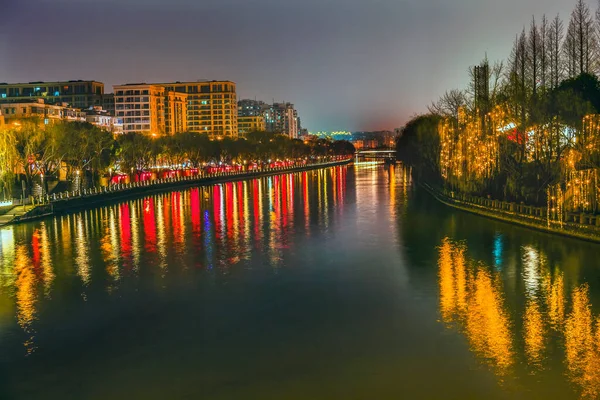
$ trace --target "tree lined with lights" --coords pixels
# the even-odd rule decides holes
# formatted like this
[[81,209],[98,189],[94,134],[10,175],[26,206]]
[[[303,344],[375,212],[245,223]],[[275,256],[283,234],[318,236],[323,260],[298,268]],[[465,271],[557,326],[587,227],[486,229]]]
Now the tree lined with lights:
[[[429,179],[437,175],[441,183],[456,191],[533,204],[545,204],[556,213],[557,209],[597,211],[599,190],[596,169],[600,167],[600,82],[595,74],[600,72],[600,66],[597,62],[600,46],[600,9],[595,18],[584,1],[577,0],[565,35],[563,22],[558,16],[550,21],[544,15],[540,20],[532,19],[530,25],[516,36],[511,54],[506,62],[490,65],[487,59],[477,66],[469,69],[470,83],[466,90],[451,89],[429,107],[430,115],[417,117],[407,124],[397,144],[400,158],[413,165],[430,171]],[[432,168],[428,146],[436,140],[439,144],[437,165]],[[403,148],[414,148],[418,155],[407,155]],[[431,124],[437,117],[439,121],[434,129]]]
[[127,174],[133,177],[152,168],[197,168],[207,163],[238,163],[276,159],[314,157],[334,155],[349,155],[354,153],[354,146],[346,141],[336,141],[321,139],[306,142],[286,136],[265,132],[249,132],[246,138],[215,140],[210,140],[207,135],[193,132],[184,132],[158,138],[154,138],[140,133],[131,133],[120,135],[115,139],[110,133],[86,122],[59,122],[47,125],[37,118],[30,118],[5,126],[0,133],[0,190],[3,196],[10,196],[13,188],[20,193],[21,181],[25,182],[26,194],[32,194],[37,185],[43,194],[51,191],[50,181],[55,185],[62,173],[80,189],[99,185],[102,176],[110,176],[116,173]]

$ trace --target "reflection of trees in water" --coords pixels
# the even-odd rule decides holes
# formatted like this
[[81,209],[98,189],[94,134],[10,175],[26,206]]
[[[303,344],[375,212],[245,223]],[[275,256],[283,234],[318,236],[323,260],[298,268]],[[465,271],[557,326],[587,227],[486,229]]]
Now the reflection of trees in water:
[[[557,269],[551,274],[547,261],[547,256],[538,250],[526,246],[522,248],[522,254],[523,270],[521,277],[525,294],[525,307],[521,317],[511,317],[504,297],[500,271],[493,271],[489,266],[466,257],[467,247],[465,243],[456,243],[445,237],[439,247],[438,270],[440,298],[440,315],[448,328],[461,330],[468,339],[472,351],[500,377],[514,371],[510,367],[516,365],[520,356],[533,370],[542,370],[550,364],[546,362],[554,346],[549,346],[550,340],[559,340],[558,347],[564,347],[565,365],[569,379],[579,387],[581,398],[589,399],[600,397],[600,316],[593,316],[587,284],[574,285],[570,296],[566,296],[571,305],[566,304],[564,275]],[[518,345],[523,342],[522,353]]]
[[572,309],[566,318],[564,331],[566,362],[571,380],[581,386],[583,398],[598,398],[600,394],[600,317],[593,317],[588,294],[589,290],[587,284],[583,284],[573,290],[572,295]]
[[511,325],[505,307],[501,289],[501,281],[498,276],[478,265],[468,266],[465,259],[465,245],[452,243],[449,239],[444,239],[439,250],[439,266],[440,302],[442,317],[445,323],[453,323],[464,331],[469,340],[472,350],[487,361],[495,370],[498,374],[503,375],[513,363],[513,345],[510,330]]

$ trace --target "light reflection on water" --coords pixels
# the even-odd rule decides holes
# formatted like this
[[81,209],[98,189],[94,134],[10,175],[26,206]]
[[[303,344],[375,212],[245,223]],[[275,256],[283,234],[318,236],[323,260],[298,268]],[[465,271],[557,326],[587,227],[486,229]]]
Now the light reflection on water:
[[[282,175],[178,191],[6,228],[0,231],[0,368],[18,394],[5,398],[64,398],[55,385],[67,375],[102,394],[91,398],[114,398],[116,393],[135,398],[143,387],[148,398],[285,398],[292,392],[299,398],[486,398],[598,398],[600,394],[600,312],[596,246],[538,234],[449,209],[415,189],[409,170],[398,166],[361,165]],[[181,393],[157,377],[180,378]],[[113,392],[101,391],[118,378]],[[88,392],[78,392],[71,397],[88,399]],[[6,385],[0,373],[0,399]]]
[[577,386],[580,398],[593,399],[600,397],[600,315],[593,314],[588,283],[575,285],[571,288],[565,288],[563,274],[558,268],[550,272],[546,254],[531,246],[524,246],[522,259],[525,308],[522,312],[510,308],[506,301],[502,275],[483,263],[467,256],[468,244],[444,238],[439,248],[438,273],[440,300],[440,314],[444,323],[451,329],[463,332],[468,339],[472,351],[481,361],[486,363],[501,381],[508,375],[516,376],[520,372],[513,366],[524,361],[529,367],[530,373],[540,374],[542,370],[549,368],[548,359],[557,355],[550,348],[563,348],[565,373],[570,381]]
[[[87,300],[91,287],[100,285],[109,293],[117,291],[124,277],[134,277],[153,268],[163,280],[170,271],[177,272],[189,269],[228,269],[244,260],[251,260],[253,252],[266,248],[270,267],[276,269],[283,265],[283,250],[294,245],[289,236],[294,233],[298,219],[309,236],[311,215],[318,217],[320,230],[327,230],[329,222],[328,212],[342,203],[346,185],[347,167],[338,167],[324,170],[274,176],[250,181],[232,182],[168,193],[54,218],[48,227],[46,220],[33,225],[12,226],[0,230],[1,303],[5,313],[16,312],[16,319],[24,334],[23,342],[27,354],[35,352],[35,324],[40,303],[50,300],[56,275],[52,257],[60,259],[60,277],[64,284],[74,285],[74,276],[80,281],[79,289],[82,300]],[[32,232],[23,234],[23,229],[36,226]],[[5,309],[13,302],[16,306],[13,311]]]

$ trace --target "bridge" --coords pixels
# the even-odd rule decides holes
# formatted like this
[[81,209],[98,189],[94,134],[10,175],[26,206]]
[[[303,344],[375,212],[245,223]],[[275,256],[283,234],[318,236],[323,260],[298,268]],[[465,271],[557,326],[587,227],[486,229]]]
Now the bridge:
[[386,160],[396,160],[396,149],[375,149],[373,150],[360,150],[355,153],[355,162],[369,162],[367,161],[383,162]]

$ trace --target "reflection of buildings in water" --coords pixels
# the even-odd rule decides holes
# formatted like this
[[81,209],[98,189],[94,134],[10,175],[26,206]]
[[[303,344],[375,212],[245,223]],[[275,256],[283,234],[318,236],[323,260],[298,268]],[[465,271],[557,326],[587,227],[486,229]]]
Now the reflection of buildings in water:
[[250,206],[250,196],[249,185],[248,181],[243,181],[242,192],[242,199],[243,203],[240,207],[240,221],[243,221],[243,237],[241,240],[241,246],[243,249],[244,259],[249,259],[251,250],[251,229]]
[[120,278],[120,273],[118,261],[119,259],[119,239],[118,234],[119,230],[117,224],[113,206],[105,210],[108,214],[108,219],[105,225],[104,233],[100,241],[100,245],[102,257],[105,264],[105,268],[107,273],[114,281],[118,281]]
[[397,204],[396,191],[396,170],[394,165],[390,165],[387,170],[388,176],[389,197],[389,201],[390,215],[392,219],[396,217],[396,208]]
[[132,243],[132,251],[133,267],[134,271],[139,272],[141,254],[140,231],[140,206],[143,204],[139,201],[131,203],[134,207],[131,207],[131,221]]
[[192,234],[194,238],[199,237],[201,230],[201,216],[200,193],[200,188],[192,188],[189,192],[190,216],[192,228]]
[[86,220],[84,212],[76,215],[75,230],[76,235],[75,240],[75,258],[74,258],[77,274],[86,286],[91,280],[91,268],[89,256],[89,249],[88,236],[84,224]]
[[209,210],[204,210],[204,246],[206,254],[206,265],[209,270],[213,269],[215,263],[214,248],[215,239],[214,234],[213,226]]
[[132,254],[133,250],[132,245],[132,228],[129,202],[118,205],[119,211],[120,239],[120,256],[123,266],[126,270],[132,269],[133,260]]
[[23,330],[28,336],[24,343],[27,353],[31,353],[35,350],[34,341],[35,332],[31,326],[36,318],[36,312],[37,294],[36,292],[37,282],[35,274],[32,268],[33,264],[25,245],[17,245],[15,253],[15,262],[14,267],[16,296],[17,316],[18,323]]
[[184,243],[185,233],[184,214],[183,216],[184,208],[182,203],[183,201],[183,197],[179,191],[170,192],[169,201],[165,201],[165,206],[170,208],[170,218],[171,222],[170,226],[166,220],[165,222],[166,228],[170,227],[169,231],[171,232],[175,249],[180,251]]
[[505,306],[501,290],[501,283],[498,276],[489,272],[483,265],[476,265],[468,269],[464,255],[466,250],[465,245],[456,244],[445,238],[440,246],[438,263],[439,271],[440,307],[443,321],[448,324],[457,323],[463,327],[471,345],[472,350],[488,362],[495,370],[497,374],[504,375],[514,362],[513,346],[510,329],[511,325]]
[[305,230],[307,236],[311,235],[310,234],[310,201],[308,181],[308,174],[305,170],[301,174],[302,197],[303,197]]
[[40,242],[39,241],[40,249],[39,247],[40,258],[43,276],[44,287],[46,296],[50,295],[52,284],[55,278],[54,268],[52,263],[51,248],[47,224],[44,221],[40,222],[39,234]]
[[0,286],[3,293],[5,288],[14,285],[14,277],[13,272],[15,256],[14,225],[0,229]]
[[157,244],[156,221],[154,200],[153,196],[144,200],[143,205],[143,225],[144,229],[145,249],[146,253],[155,253],[157,250]]
[[159,257],[159,267],[163,270],[167,268],[167,237],[166,226],[169,226],[169,207],[167,199],[164,195],[157,196],[156,209],[156,246]]

